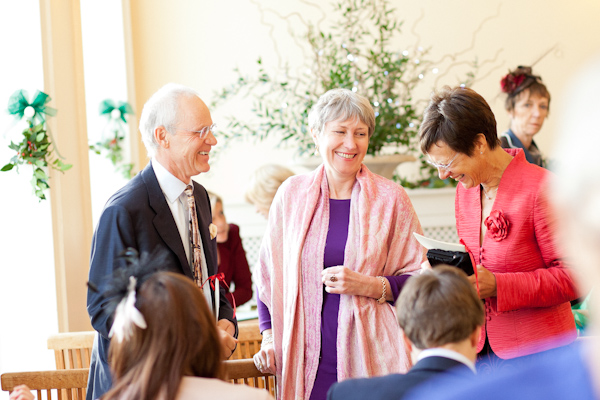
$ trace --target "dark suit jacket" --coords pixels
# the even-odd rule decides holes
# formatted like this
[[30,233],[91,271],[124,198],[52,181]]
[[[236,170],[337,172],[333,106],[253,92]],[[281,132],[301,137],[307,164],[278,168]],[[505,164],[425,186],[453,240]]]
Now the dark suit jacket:
[[407,374],[393,374],[385,376],[370,378],[352,379],[334,384],[328,392],[327,400],[358,400],[368,399],[373,400],[380,399],[384,400],[401,399],[412,389],[432,379],[442,376],[464,382],[474,379],[475,375],[467,366],[459,362],[445,357],[434,356],[421,359]]
[[427,399],[462,400],[529,400],[533,399],[554,400],[563,400],[567,399],[588,400],[599,399],[595,388],[597,380],[588,363],[588,356],[590,352],[588,345],[592,344],[585,341],[540,353],[533,357],[523,357],[520,361],[507,368],[503,368],[481,376],[464,385],[454,385],[449,382],[436,382],[433,386],[424,385],[408,395],[406,399],[421,400]]
[[[125,266],[125,261],[119,258],[119,254],[127,247],[135,248],[140,254],[161,249],[168,254],[165,270],[183,274],[193,279],[193,275],[176,224],[150,162],[147,167],[109,199],[102,213],[92,240],[89,280],[98,286],[99,293],[88,291],[87,306],[92,325],[98,332],[92,351],[87,393],[87,399],[99,399],[111,386],[112,382],[107,361],[109,341],[108,336],[112,321],[112,315],[107,315],[104,310],[108,302],[102,295],[106,290],[107,282],[115,270]],[[212,221],[210,204],[206,190],[199,184],[194,182],[194,191],[199,226],[209,274],[214,275],[217,271],[217,247],[216,240],[210,240],[209,226]],[[232,307],[226,299],[225,292],[221,286],[219,318],[231,321],[237,326]]]

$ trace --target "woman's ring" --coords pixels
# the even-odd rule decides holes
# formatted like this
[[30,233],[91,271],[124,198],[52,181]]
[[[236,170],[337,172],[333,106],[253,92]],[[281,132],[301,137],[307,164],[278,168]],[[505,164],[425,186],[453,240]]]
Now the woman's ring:
[[332,282],[336,282],[337,280],[337,276],[336,278],[335,274],[332,274],[330,278],[331,283]]
[[262,367],[263,369],[262,363],[259,361],[257,365],[259,371],[260,370],[262,373]]

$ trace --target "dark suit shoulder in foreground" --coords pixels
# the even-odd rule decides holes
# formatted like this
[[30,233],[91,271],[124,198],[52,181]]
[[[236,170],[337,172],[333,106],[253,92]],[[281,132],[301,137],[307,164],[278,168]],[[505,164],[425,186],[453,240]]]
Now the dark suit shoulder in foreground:
[[395,374],[379,377],[347,380],[333,385],[328,393],[328,400],[379,399],[385,400],[396,399],[402,399],[412,389],[435,377],[442,375],[448,376],[451,379],[455,379],[462,382],[475,378],[473,372],[465,365],[457,361],[443,357],[434,356],[425,358],[421,360],[406,374]]
[[591,354],[591,349],[585,347],[585,342],[583,346],[576,344],[546,351],[548,358],[533,358],[514,368],[508,368],[489,375],[479,377],[463,385],[454,385],[450,382],[441,381],[431,386],[423,386],[410,393],[406,400],[426,400],[430,399],[443,400],[478,400],[482,399],[491,400],[520,400],[539,399],[550,400],[581,399],[592,400],[598,398],[594,391],[593,383],[594,378],[590,371],[587,361],[583,356]]

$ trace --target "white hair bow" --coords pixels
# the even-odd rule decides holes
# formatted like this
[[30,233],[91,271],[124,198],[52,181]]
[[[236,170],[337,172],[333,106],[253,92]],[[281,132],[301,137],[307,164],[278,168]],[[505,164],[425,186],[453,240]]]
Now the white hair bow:
[[116,309],[113,324],[109,333],[109,338],[115,337],[118,342],[122,342],[124,338],[129,339],[133,332],[133,324],[142,329],[146,329],[147,327],[146,321],[140,311],[135,307],[136,299],[136,287],[137,281],[135,277],[131,276],[129,279],[129,283],[127,289],[127,293],[125,297],[118,305]]

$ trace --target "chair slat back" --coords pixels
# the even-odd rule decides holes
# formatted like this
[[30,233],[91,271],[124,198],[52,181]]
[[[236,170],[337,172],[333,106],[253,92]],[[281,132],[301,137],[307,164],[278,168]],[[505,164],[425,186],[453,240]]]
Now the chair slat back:
[[259,351],[262,340],[262,336],[259,329],[258,320],[253,320],[251,321],[243,321],[238,324],[238,344],[234,352],[229,359],[231,360],[248,359],[252,358],[254,354]]
[[1,382],[2,390],[12,392],[14,388],[19,385],[26,385],[34,392],[36,392],[38,400],[56,398],[60,400],[64,399],[73,400],[85,400],[89,369],[84,368],[82,369],[59,370],[53,371],[44,371],[26,372],[6,373],[1,375]]
[[80,332],[61,333],[50,336],[47,341],[48,349],[54,350],[57,370],[84,368],[89,368],[91,351],[96,332],[92,331]]
[[260,372],[256,367],[252,359],[242,359],[240,360],[229,360],[225,361],[225,368],[228,380],[235,384],[245,384],[252,387],[262,388],[268,391],[272,396],[276,398],[276,381],[274,375]]

